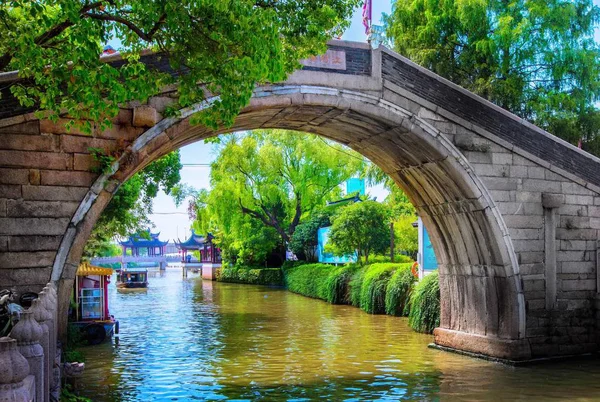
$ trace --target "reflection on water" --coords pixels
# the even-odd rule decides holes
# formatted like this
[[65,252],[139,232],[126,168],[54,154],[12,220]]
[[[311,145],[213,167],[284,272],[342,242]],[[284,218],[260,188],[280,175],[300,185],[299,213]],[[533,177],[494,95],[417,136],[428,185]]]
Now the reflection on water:
[[222,400],[228,399],[263,400],[511,400],[523,401],[542,400],[600,400],[600,363],[594,360],[521,368],[515,368],[429,349],[431,337],[413,332],[407,326],[406,319],[380,315],[369,315],[353,307],[332,305],[277,289],[246,285],[215,283],[194,278],[182,279],[178,270],[150,277],[150,286],[146,291],[123,292],[110,288],[111,312],[120,320],[121,334],[114,343],[81,349],[87,356],[85,374],[78,387],[84,395],[95,401]]

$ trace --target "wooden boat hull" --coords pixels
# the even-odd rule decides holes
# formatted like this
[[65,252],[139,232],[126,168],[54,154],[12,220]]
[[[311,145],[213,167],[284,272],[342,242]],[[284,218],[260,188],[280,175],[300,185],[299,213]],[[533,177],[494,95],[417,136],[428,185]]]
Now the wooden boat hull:
[[143,289],[148,287],[148,283],[146,282],[118,282],[115,286],[119,289]]
[[70,324],[80,329],[83,339],[87,341],[88,345],[96,345],[110,340],[113,336],[119,332],[119,322],[116,320],[99,320],[95,321],[81,321],[71,322]]

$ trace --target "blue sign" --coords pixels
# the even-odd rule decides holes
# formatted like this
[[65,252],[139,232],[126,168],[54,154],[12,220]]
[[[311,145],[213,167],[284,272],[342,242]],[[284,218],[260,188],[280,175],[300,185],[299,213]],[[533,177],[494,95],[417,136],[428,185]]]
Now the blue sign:
[[355,193],[357,192],[362,196],[366,195],[365,194],[365,180],[363,179],[355,178],[351,178],[347,180],[346,181],[346,195],[350,195]]
[[437,261],[431,241],[427,231],[425,227],[421,223],[423,230],[423,260],[422,265],[424,270],[435,270],[438,266]]
[[355,252],[354,255],[340,256],[336,256],[332,253],[325,252],[325,248],[329,238],[329,232],[332,227],[322,227],[324,228],[319,228],[317,233],[318,239],[317,253],[318,255],[318,261],[322,263],[326,263],[343,264],[357,261],[357,256]]

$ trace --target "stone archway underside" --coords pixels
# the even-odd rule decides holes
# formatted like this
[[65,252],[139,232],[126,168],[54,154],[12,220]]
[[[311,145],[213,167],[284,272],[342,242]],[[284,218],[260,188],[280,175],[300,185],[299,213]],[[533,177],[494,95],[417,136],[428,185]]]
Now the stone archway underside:
[[97,218],[121,183],[153,160],[184,145],[226,132],[265,128],[281,128],[314,133],[349,146],[380,166],[409,196],[429,230],[439,262],[442,307],[440,328],[435,331],[436,344],[506,359],[525,359],[530,357],[529,345],[525,340],[525,310],[518,265],[507,230],[492,198],[465,158],[446,137],[424,121],[400,106],[368,93],[335,89],[320,86],[286,85],[257,88],[250,105],[243,110],[233,127],[218,132],[189,124],[189,115],[205,106],[201,105],[182,111],[181,117],[164,119],[137,138],[113,167],[113,171],[98,178],[72,219],[54,264],[52,279],[61,282],[61,289],[69,289],[86,240]]

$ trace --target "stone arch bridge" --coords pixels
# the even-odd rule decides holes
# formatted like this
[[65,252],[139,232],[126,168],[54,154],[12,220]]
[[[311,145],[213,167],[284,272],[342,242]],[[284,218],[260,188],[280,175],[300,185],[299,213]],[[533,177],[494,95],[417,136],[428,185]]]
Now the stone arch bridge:
[[[439,346],[511,360],[576,354],[598,350],[598,326],[596,299],[598,292],[598,241],[600,229],[600,160],[578,149],[384,48],[372,50],[366,44],[332,41],[326,55],[305,61],[303,69],[292,74],[286,82],[258,87],[249,105],[243,109],[233,127],[215,131],[188,123],[190,114],[207,106],[203,103],[182,111],[179,117],[162,118],[161,113],[172,101],[173,93],[165,92],[142,104],[134,102],[121,110],[112,128],[90,134],[65,129],[66,117],[57,123],[36,119],[30,110],[20,107],[8,91],[15,74],[0,74],[0,288],[37,291],[51,279],[58,285],[60,305],[64,313],[84,243],[98,217],[121,183],[153,160],[186,144],[225,132],[262,128],[282,128],[314,133],[350,146],[380,166],[409,196],[430,232],[439,263],[441,295],[441,322],[434,339]],[[119,155],[110,174],[97,175],[89,148],[103,148]],[[144,59],[159,68],[169,68],[154,54]]]

